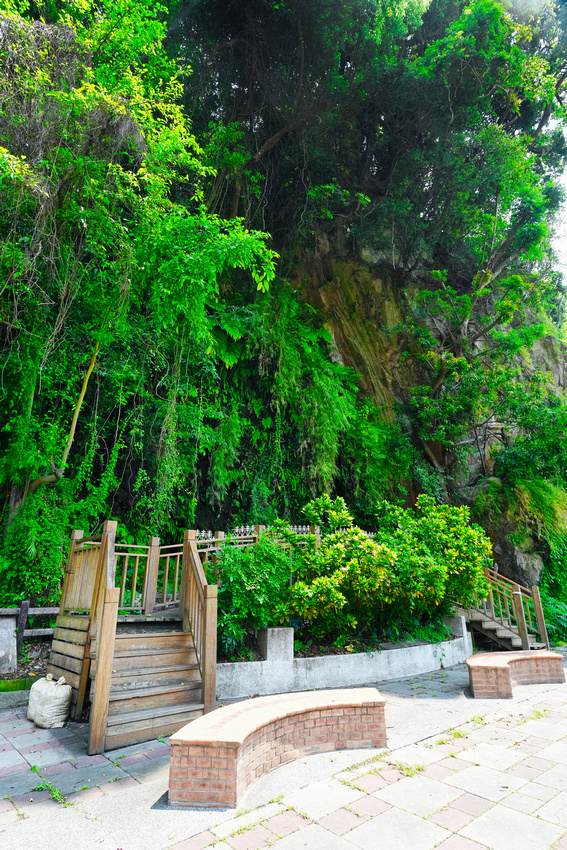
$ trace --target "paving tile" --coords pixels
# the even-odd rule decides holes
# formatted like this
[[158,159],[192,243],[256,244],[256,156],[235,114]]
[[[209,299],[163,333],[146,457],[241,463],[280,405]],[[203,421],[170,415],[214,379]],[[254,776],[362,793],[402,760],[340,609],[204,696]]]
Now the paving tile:
[[417,745],[414,745],[401,748],[395,751],[395,761],[402,764],[419,765],[426,765],[440,760],[442,756],[430,748]]
[[542,771],[528,766],[523,763],[517,764],[505,771],[506,774],[515,776],[531,780],[537,779],[542,773]]
[[76,770],[73,764],[69,762],[64,762],[62,763],[53,765],[46,767],[40,769],[40,775],[49,777]]
[[49,743],[70,738],[77,739],[73,732],[63,727],[50,729],[34,728],[29,734],[20,736],[12,740],[18,750],[29,745],[41,743]]
[[152,760],[146,759],[138,763],[129,765],[125,768],[126,772],[134,777],[140,782],[150,782],[160,778],[167,778],[169,774],[170,755]]
[[39,752],[27,754],[24,757],[29,764],[41,767],[68,761],[72,762],[85,755],[85,745],[76,739],[71,739],[69,744],[65,743],[64,745]]
[[12,776],[19,774],[26,773],[29,771],[29,765],[23,758],[22,761],[19,763],[10,767],[2,768],[0,770],[0,778]]
[[449,805],[454,808],[476,817],[488,810],[493,804],[492,802],[482,797],[470,793],[466,793],[459,797]]
[[537,810],[537,817],[538,817],[567,829],[567,792],[561,792]]
[[225,840],[227,845],[235,850],[256,850],[267,846],[273,839],[273,835],[270,831],[266,829],[259,823],[251,829],[229,837]]
[[30,792],[41,783],[41,777],[28,769],[28,771],[5,777],[0,780],[0,797],[13,796],[20,794]]
[[513,776],[485,767],[474,765],[466,769],[458,772],[445,780],[444,784],[455,787],[484,798],[497,802],[526,784],[526,780],[518,777]]
[[465,751],[461,755],[461,760],[470,762],[497,770],[506,770],[515,765],[524,757],[511,749],[492,744],[481,743]]
[[246,826],[251,826],[253,822],[249,819],[247,814],[243,814],[222,822],[211,827],[211,832],[218,838],[223,839]]
[[565,736],[565,730],[553,724],[543,722],[543,721],[539,719],[537,720],[530,720],[523,724],[521,726],[522,731],[526,733],[526,736],[533,736],[556,741]]
[[441,843],[435,850],[487,850],[486,845],[481,845],[468,839],[461,835],[454,834],[449,838]]
[[19,728],[7,730],[3,732],[4,737],[10,742],[16,745],[16,738],[29,735],[30,731],[33,731],[33,724],[26,721],[16,721],[23,724]]
[[0,769],[9,768],[17,765],[26,763],[22,755],[16,749],[12,749],[0,752]]
[[18,719],[16,714],[12,712],[12,714],[0,716],[0,729],[3,724],[10,723]]
[[369,794],[381,789],[388,785],[387,781],[377,774],[369,773],[352,781],[352,784]]
[[50,799],[50,794],[48,790],[35,792],[28,792],[30,793],[16,795],[12,797],[12,802],[16,808],[20,809],[33,803],[38,803]]
[[107,762],[105,765],[97,765],[68,772],[55,776],[51,780],[54,786],[58,788],[65,796],[86,787],[92,787],[99,784],[104,786],[117,777],[122,778],[127,777],[127,773]]
[[391,807],[388,803],[373,796],[369,795],[361,798],[350,805],[349,808],[357,814],[367,817],[375,817],[390,809]]
[[263,822],[263,826],[269,829],[278,836],[285,836],[294,832],[307,826],[311,822],[292,810],[286,810]]
[[461,834],[470,839],[489,846],[493,850],[546,850],[556,841],[560,838],[564,830],[560,827],[503,806],[495,806],[462,829]]
[[364,819],[353,812],[343,808],[341,808],[330,814],[325,816],[319,820],[319,825],[338,835],[342,835],[363,823]]
[[439,825],[453,832],[457,832],[465,826],[472,820],[474,816],[463,812],[452,807],[448,807],[434,814],[430,817],[430,821]]
[[557,789],[552,785],[544,785],[534,782],[525,785],[522,789],[522,793],[528,796],[535,798],[544,802],[550,800],[559,793],[559,789]]
[[352,833],[349,833],[348,840],[332,833],[316,824],[311,824],[303,829],[285,837],[276,842],[274,846],[279,850],[352,850],[353,845],[350,840]]
[[542,801],[523,793],[526,786],[520,791],[522,792],[514,793],[503,799],[500,804],[528,814],[532,814],[542,806]]
[[283,797],[282,801],[284,805],[293,807],[313,820],[317,820],[343,806],[347,806],[364,795],[361,792],[340,783],[333,779],[325,779],[310,785],[306,788],[299,789]]
[[460,796],[461,792],[457,789],[449,786],[444,783],[424,777],[419,776],[407,777],[373,795],[392,805],[423,817],[427,816],[448,804]]
[[278,802],[273,802],[266,804],[249,811],[244,810],[243,812],[251,823],[260,823],[278,814],[282,813],[286,810],[284,806]]
[[567,740],[560,740],[549,745],[538,753],[540,758],[556,763],[567,764]]
[[74,766],[78,769],[89,766],[99,764],[108,763],[104,756],[100,755],[89,756],[85,756],[81,758],[74,762]]
[[21,820],[22,819],[14,807],[11,811],[7,811],[0,813],[0,835],[4,828],[8,826]]
[[215,836],[211,832],[206,831],[171,846],[171,850],[203,850],[211,844],[215,840]]
[[538,756],[531,756],[523,760],[522,764],[526,765],[526,766],[535,768],[541,771],[547,770],[553,766],[553,762],[542,758]]
[[367,822],[348,833],[348,842],[364,850],[400,850],[400,847],[407,847],[413,850],[429,850],[449,836],[449,832],[443,828],[409,812],[393,808],[383,814]]
[[145,750],[145,754],[148,759],[153,759],[160,758],[165,756],[171,757],[171,750],[169,746],[161,746],[154,749]]
[[148,759],[145,754],[138,753],[140,754],[134,754],[127,756],[120,760],[116,760],[118,765],[124,768],[124,767],[142,762],[148,762]]
[[[452,771],[455,771],[463,769],[470,766],[470,760],[466,762],[465,758],[454,757],[454,758],[448,757],[450,758],[445,758],[436,763],[439,766],[448,768]],[[466,752],[470,753],[470,750]]]
[[130,776],[119,778],[105,783],[101,783],[101,789],[105,795],[112,795],[123,791],[129,788],[139,787],[140,784],[137,780]]
[[66,795],[69,802],[88,802],[103,796],[103,793],[99,786],[89,788]]
[[427,766],[419,775],[432,779],[441,781],[452,775],[455,772],[447,767],[443,767],[440,763],[434,763]]
[[0,799],[0,813],[13,810],[13,806],[10,800],[6,799]]
[[557,764],[552,768],[540,774],[537,779],[537,784],[542,785],[550,786],[558,791],[567,791],[567,765],[561,764]]

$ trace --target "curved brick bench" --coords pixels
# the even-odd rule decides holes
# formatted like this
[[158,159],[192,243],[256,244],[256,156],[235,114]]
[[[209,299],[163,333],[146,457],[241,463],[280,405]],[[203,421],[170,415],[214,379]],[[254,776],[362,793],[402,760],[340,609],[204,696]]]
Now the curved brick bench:
[[475,698],[513,698],[512,686],[539,683],[565,683],[565,674],[562,655],[548,650],[527,650],[525,651],[498,652],[475,655],[466,660],[469,672],[470,687]]
[[306,755],[341,749],[386,747],[384,702],[375,688],[358,688],[273,695],[255,698],[218,709],[193,721],[170,737],[171,753],[169,788],[169,804],[190,807],[234,807],[247,786],[262,774],[285,763]]

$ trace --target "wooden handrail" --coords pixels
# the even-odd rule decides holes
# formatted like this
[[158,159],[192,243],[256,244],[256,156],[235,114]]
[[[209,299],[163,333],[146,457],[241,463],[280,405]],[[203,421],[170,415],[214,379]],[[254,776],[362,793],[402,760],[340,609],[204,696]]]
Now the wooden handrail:
[[494,570],[486,569],[485,574],[489,587],[489,592],[486,600],[479,605],[479,609],[507,628],[516,629],[521,640],[523,649],[530,649],[529,634],[538,634],[541,642],[549,649],[549,641],[539,591],[535,586],[530,589],[500,575]]

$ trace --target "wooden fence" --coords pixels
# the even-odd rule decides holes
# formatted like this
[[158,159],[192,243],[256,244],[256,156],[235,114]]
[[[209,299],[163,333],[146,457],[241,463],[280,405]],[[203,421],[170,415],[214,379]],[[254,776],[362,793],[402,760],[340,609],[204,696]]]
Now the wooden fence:
[[0,608],[0,616],[8,616],[16,618],[17,641],[17,652],[20,653],[24,638],[29,637],[52,637],[54,633],[54,628],[30,629],[26,628],[28,617],[38,615],[58,615],[60,608],[58,607],[30,608],[30,601],[22,601],[19,607],[15,608]]

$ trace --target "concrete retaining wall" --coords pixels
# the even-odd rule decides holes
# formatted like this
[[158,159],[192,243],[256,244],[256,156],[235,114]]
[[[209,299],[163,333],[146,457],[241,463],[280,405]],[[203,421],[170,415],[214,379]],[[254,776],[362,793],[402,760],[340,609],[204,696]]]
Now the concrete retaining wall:
[[228,699],[257,695],[263,695],[377,683],[436,670],[465,661],[472,653],[472,639],[466,628],[464,617],[458,616],[447,622],[454,638],[439,644],[419,644],[367,653],[356,653],[323,657],[293,658],[294,632],[293,628],[278,628],[261,630],[259,637],[259,647],[266,660],[258,662],[222,663],[217,665],[217,698]]
[[0,616],[0,675],[16,672],[17,667],[17,652],[16,629],[16,616]]

